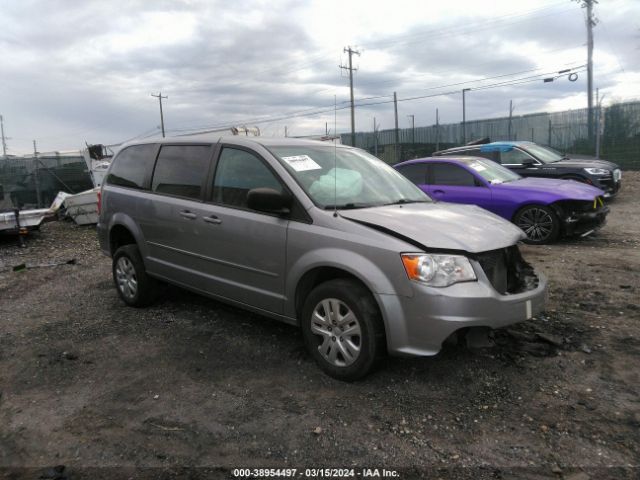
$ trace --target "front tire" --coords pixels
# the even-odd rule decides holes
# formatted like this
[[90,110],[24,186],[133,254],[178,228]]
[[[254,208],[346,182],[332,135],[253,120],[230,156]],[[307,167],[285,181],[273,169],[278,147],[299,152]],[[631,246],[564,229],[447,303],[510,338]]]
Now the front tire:
[[546,244],[551,243],[557,239],[560,231],[560,224],[557,214],[550,208],[543,205],[530,205],[520,209],[515,216],[513,221],[527,236],[524,243],[535,244]]
[[113,257],[112,267],[113,279],[120,298],[128,305],[134,307],[146,307],[153,303],[157,297],[158,288],[157,281],[147,275],[142,258],[137,246],[132,244],[119,247]]
[[305,346],[320,368],[329,375],[342,381],[352,381],[363,377],[372,371],[386,352],[384,329],[379,310],[370,292],[362,285],[356,281],[344,279],[336,279],[320,284],[309,295],[304,304],[300,320]]

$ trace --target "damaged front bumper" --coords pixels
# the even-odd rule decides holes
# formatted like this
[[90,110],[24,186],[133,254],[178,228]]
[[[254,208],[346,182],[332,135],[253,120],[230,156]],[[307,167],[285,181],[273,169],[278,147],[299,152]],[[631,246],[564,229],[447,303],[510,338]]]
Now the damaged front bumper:
[[[375,296],[383,313],[387,334],[387,347],[391,354],[424,356],[437,354],[446,338],[459,329],[470,327],[485,327],[496,328],[527,320],[544,310],[547,293],[547,281],[544,275],[535,272],[521,257],[509,258],[507,253],[518,247],[510,247],[510,249],[501,249],[507,261],[501,267],[499,259],[494,267],[490,267],[487,259],[480,256],[469,257],[477,276],[477,281],[460,283],[443,288],[436,288],[413,282],[413,297],[379,294]],[[506,280],[498,279],[504,273]],[[497,258],[495,252],[488,252]],[[514,280],[513,275],[520,277]],[[504,289],[502,294],[498,289]]]
[[608,206],[603,206],[596,210],[587,212],[574,212],[564,218],[564,231],[567,236],[580,235],[587,234],[602,227],[606,224],[606,217],[610,210]]

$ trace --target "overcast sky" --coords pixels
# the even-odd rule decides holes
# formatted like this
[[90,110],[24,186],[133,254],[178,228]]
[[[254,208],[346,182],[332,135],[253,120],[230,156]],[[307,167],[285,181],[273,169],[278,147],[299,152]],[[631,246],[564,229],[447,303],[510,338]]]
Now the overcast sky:
[[[334,132],[333,104],[337,102],[336,123],[338,133],[349,131],[349,95],[347,72],[337,67],[349,60],[343,49],[350,45],[362,53],[354,57],[356,102],[377,104],[356,108],[356,131],[371,131],[374,115],[382,129],[393,128],[393,103],[387,103],[395,90],[398,94],[400,127],[408,127],[414,114],[416,126],[435,124],[435,108],[439,109],[441,123],[461,122],[461,88],[472,88],[467,94],[467,119],[476,119],[507,115],[510,98],[515,104],[515,114],[586,107],[586,34],[584,9],[570,0],[496,0],[339,1],[239,0],[233,1],[193,0],[175,1],[4,0],[0,12],[0,103],[9,154],[29,153],[36,138],[39,151],[76,149],[87,143],[114,143],[138,136],[159,134],[159,101],[149,95],[160,91],[169,98],[164,101],[165,124],[168,134],[235,124],[258,125],[266,136],[282,136],[286,125],[290,135],[324,133],[326,124]],[[640,98],[640,0],[601,0],[594,10],[600,23],[595,27],[594,84],[605,97],[605,102]],[[544,84],[541,79],[567,67],[579,73],[575,83],[563,77]],[[473,90],[479,87],[518,80],[520,84]],[[326,113],[289,118],[283,117],[320,111]],[[406,98],[448,93],[410,101]]]

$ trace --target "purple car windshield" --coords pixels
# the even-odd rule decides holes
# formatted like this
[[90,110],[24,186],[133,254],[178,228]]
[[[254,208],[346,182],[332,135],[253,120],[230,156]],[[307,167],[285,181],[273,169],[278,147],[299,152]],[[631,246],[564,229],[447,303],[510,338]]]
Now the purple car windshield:
[[475,158],[467,163],[468,167],[472,169],[485,179],[485,180],[491,184],[497,184],[509,182],[517,180],[521,178],[519,175],[504,167],[492,161],[479,159]]

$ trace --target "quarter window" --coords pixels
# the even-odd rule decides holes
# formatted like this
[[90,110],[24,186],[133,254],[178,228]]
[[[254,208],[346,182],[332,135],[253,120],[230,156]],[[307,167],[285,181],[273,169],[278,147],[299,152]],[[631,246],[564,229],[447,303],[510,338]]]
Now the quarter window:
[[145,182],[148,173],[153,167],[154,157],[157,146],[154,144],[139,145],[131,146],[123,150],[117,155],[109,172],[106,183],[113,185],[140,189],[145,188]]
[[435,185],[463,186],[475,186],[475,177],[470,173],[457,165],[447,164],[431,164],[432,178],[432,184]]
[[213,202],[235,207],[247,208],[247,195],[250,190],[256,188],[270,188],[283,193],[283,188],[280,182],[262,160],[255,155],[246,151],[232,148],[223,148],[217,166],[213,187]]
[[211,147],[207,145],[166,145],[161,148],[155,167],[152,184],[152,192],[196,199],[201,199],[202,186],[208,172],[211,153]]

